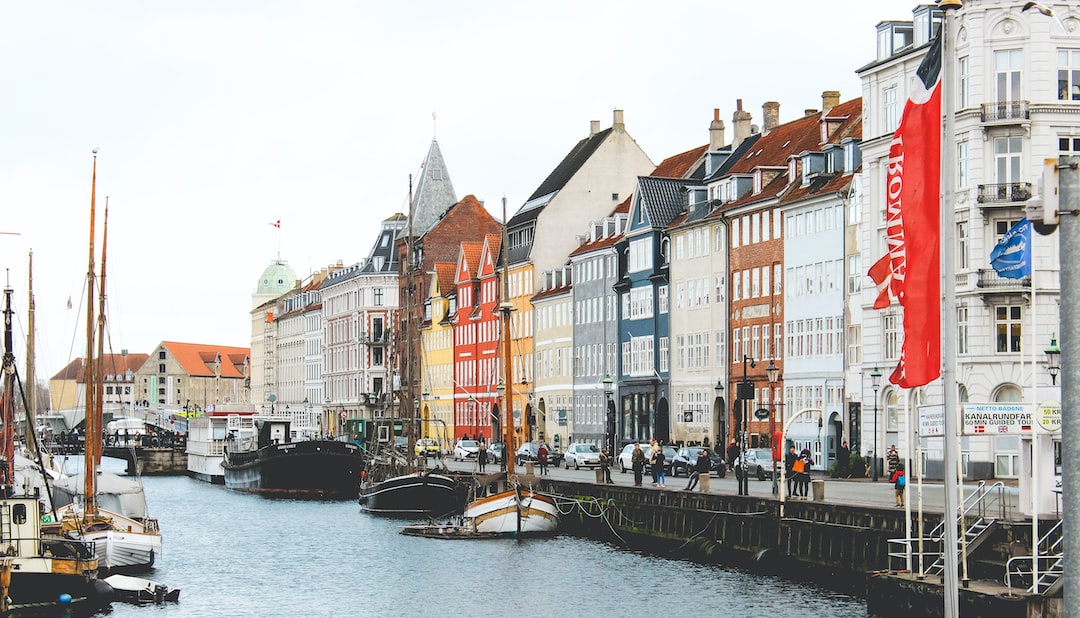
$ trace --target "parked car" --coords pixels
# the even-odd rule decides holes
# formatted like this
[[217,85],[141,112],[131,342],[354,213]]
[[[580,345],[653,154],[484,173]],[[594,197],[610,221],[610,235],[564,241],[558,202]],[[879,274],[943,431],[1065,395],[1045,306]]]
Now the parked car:
[[[632,457],[634,442],[626,445],[617,457],[620,470],[624,473],[632,469]],[[676,449],[668,444],[661,447],[665,457],[664,464],[665,474],[670,473],[672,461],[677,453]],[[648,460],[650,444],[644,441],[641,448],[645,451],[646,459],[644,467],[644,471],[651,474],[651,466]]]
[[675,456],[672,460],[671,471],[671,476],[678,476],[681,474],[689,475],[695,466],[698,454],[702,450],[706,451],[706,455],[710,460],[710,472],[714,473],[720,478],[725,478],[727,469],[723,458],[717,453],[710,448],[699,446],[693,447],[683,447],[678,450]]
[[403,455],[407,453],[408,440],[408,436],[394,436],[394,449],[399,453]]
[[498,464],[503,459],[503,444],[500,442],[493,442],[487,446],[488,462]]
[[517,465],[524,465],[527,461],[535,462],[537,459],[537,454],[540,444],[544,444],[548,452],[548,462],[550,466],[558,467],[562,461],[562,455],[554,451],[551,447],[545,443],[535,442],[524,442],[515,453],[515,461]]
[[600,450],[596,445],[589,443],[576,443],[568,446],[563,458],[565,468],[568,469],[573,466],[575,470],[579,469],[583,466],[591,468],[599,467]]
[[439,457],[440,453],[440,446],[436,440],[428,438],[418,440],[415,447],[416,456],[425,458],[430,457]]
[[479,442],[475,440],[459,440],[455,446],[453,452],[454,461],[476,460],[479,450]]
[[[749,475],[757,478],[757,480],[762,481],[772,477],[773,463],[771,448],[752,448],[747,450],[745,454],[747,471]],[[736,478],[741,478],[740,473],[741,456],[736,462],[735,468],[736,472]]]

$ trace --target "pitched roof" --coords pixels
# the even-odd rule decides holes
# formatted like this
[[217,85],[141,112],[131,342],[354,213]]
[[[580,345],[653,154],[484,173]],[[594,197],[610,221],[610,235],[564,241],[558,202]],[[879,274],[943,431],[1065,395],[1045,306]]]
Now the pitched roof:
[[[148,354],[143,353],[129,354],[131,353],[115,354],[105,354],[100,364],[103,368],[103,375],[110,376],[124,375],[127,371],[136,372],[145,362],[149,358]],[[86,366],[85,358],[79,358],[74,360],[50,379],[57,380],[74,380],[79,383],[86,383]],[[96,359],[94,365],[99,364]]]
[[[212,377],[218,375],[227,378],[240,378],[247,377],[242,369],[250,357],[250,348],[245,348],[215,345],[211,344],[198,344],[163,341],[160,345],[166,347],[188,375],[195,377]],[[215,362],[221,363],[219,372],[215,372],[209,365]]]
[[[433,139],[421,168],[413,193],[413,202],[410,215],[413,217],[412,232],[415,236],[422,236],[439,220],[446,211],[458,201],[438,143]],[[409,234],[407,225],[397,232],[399,237]]]
[[455,281],[456,275],[456,264],[447,262],[437,262],[435,265],[438,289],[438,294],[444,298],[453,295],[456,291]]
[[703,145],[681,153],[672,156],[666,159],[659,164],[650,175],[655,177],[678,178],[684,178],[696,168],[704,155],[707,151],[709,145]]
[[660,178],[649,176],[638,178],[637,193],[636,191],[638,207],[646,210],[650,225],[654,228],[661,228],[666,226],[685,210],[686,203],[684,189],[686,184],[685,180],[678,178]]
[[[605,247],[614,245],[620,239],[624,236],[624,232],[618,232],[620,233],[601,236],[592,240],[588,240],[584,242],[569,254],[573,256],[601,249]],[[626,198],[617,205],[609,216],[613,216],[617,214],[628,214],[633,195]]]

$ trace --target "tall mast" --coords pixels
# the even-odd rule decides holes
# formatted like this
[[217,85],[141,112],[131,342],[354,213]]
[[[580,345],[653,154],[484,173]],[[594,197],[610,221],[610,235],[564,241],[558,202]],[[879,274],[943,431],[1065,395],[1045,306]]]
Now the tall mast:
[[3,458],[2,481],[0,485],[0,495],[9,496],[14,492],[14,415],[15,370],[13,348],[11,298],[13,291],[8,284],[4,289],[4,348],[2,364],[2,368],[4,387],[0,401],[2,416],[0,431],[0,454]]
[[415,407],[415,395],[413,389],[415,347],[413,338],[416,327],[415,321],[413,299],[415,292],[414,228],[413,223],[415,212],[412,175],[409,174],[409,191],[408,198],[409,204],[408,227],[406,243],[406,292],[405,333],[407,353],[405,359],[406,394],[404,401],[406,407],[405,414],[408,421],[404,426],[406,438],[406,460],[411,469],[415,447],[415,438],[413,430]]
[[502,300],[499,305],[502,323],[504,374],[504,408],[503,412],[505,429],[503,451],[508,478],[514,474],[514,433],[515,425],[513,417],[512,396],[513,384],[512,371],[510,330],[510,314],[514,310],[509,298],[508,269],[508,254],[509,250],[507,224],[506,205],[506,196],[502,197],[502,215],[503,221],[501,246],[502,254]]
[[101,269],[99,288],[99,307],[97,317],[97,369],[96,374],[98,378],[95,382],[95,408],[94,413],[95,423],[95,464],[99,466],[101,458],[101,450],[96,448],[101,442],[102,436],[103,402],[104,349],[106,278],[107,223],[108,219],[108,197],[107,195],[103,220],[103,231]]
[[89,231],[89,250],[87,282],[86,351],[86,365],[84,374],[85,390],[85,411],[84,504],[84,512],[88,514],[96,512],[95,480],[96,470],[96,445],[92,437],[98,434],[94,417],[96,391],[93,386],[95,383],[93,355],[94,351],[94,305],[95,267],[94,254],[96,191],[96,149],[94,149]]
[[36,401],[37,397],[35,363],[35,304],[33,288],[33,255],[32,250],[29,254],[28,277],[28,322],[26,352],[26,381],[29,386],[29,396],[27,400],[26,419],[26,444],[30,453],[36,453],[38,448],[36,432]]

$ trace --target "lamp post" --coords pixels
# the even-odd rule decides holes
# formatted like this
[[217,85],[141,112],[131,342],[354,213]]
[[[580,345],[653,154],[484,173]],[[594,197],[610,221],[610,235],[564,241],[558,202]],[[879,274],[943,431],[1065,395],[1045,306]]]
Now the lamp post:
[[612,399],[613,397],[613,379],[610,374],[606,374],[602,381],[606,404],[606,413],[605,417],[607,421],[608,449],[609,456],[615,453],[615,438],[616,434],[615,419],[615,411]]
[[[724,387],[722,378],[718,378],[717,382],[714,388],[716,395],[718,410],[722,413],[717,415],[718,425],[722,424],[721,420],[727,415],[723,414],[725,407],[722,402]],[[721,458],[725,457],[724,449],[726,446],[725,436],[726,438],[726,431],[721,431],[722,427],[717,427],[717,431],[715,435],[718,439],[714,445],[714,448],[717,449]]]
[[741,432],[739,464],[736,473],[738,484],[738,496],[749,496],[749,482],[746,463],[746,453],[748,446],[748,401],[754,400],[754,389],[753,384],[747,377],[747,364],[751,368],[756,367],[756,361],[748,356],[743,355],[743,376],[737,387],[737,397],[740,403],[740,416]]
[[878,481],[878,464],[877,460],[878,454],[878,391],[881,385],[882,374],[876,366],[870,374],[872,387],[874,394],[874,406],[873,410],[874,418],[874,429],[873,450],[871,462],[872,468],[872,478],[874,482]]
[[1056,386],[1056,379],[1060,371],[1059,361],[1061,350],[1057,342],[1056,336],[1052,336],[1050,344],[1044,352],[1047,360],[1047,370],[1052,380],[1052,384]]
[[770,387],[770,443],[773,455],[772,460],[772,491],[773,495],[778,495],[777,461],[783,454],[782,444],[778,446],[775,442],[776,434],[776,410],[775,395],[779,374],[779,369],[775,364],[774,360],[771,359],[766,371]]

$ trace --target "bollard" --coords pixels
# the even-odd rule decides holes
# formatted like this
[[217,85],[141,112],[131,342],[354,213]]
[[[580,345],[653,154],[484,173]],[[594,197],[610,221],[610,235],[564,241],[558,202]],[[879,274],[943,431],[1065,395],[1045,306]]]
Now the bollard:
[[605,484],[605,478],[604,471],[600,468],[594,468],[595,476],[595,482],[598,484]]
[[526,462],[525,465],[526,474],[529,475],[533,475],[534,473],[534,462]]
[[825,493],[824,488],[825,480],[812,480],[812,493],[814,501],[824,501],[824,495]]
[[710,478],[709,474],[705,473],[701,473],[698,478],[700,492],[707,493],[710,491]]

